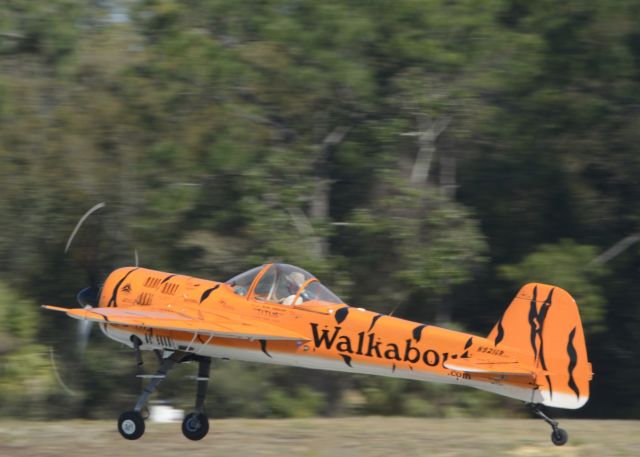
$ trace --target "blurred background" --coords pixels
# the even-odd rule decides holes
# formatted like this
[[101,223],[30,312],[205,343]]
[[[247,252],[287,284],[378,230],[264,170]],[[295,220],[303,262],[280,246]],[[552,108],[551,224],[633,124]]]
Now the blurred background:
[[[84,265],[94,262],[104,277],[114,267],[133,264],[136,250],[142,266],[220,280],[269,261],[284,261],[308,269],[351,305],[486,335],[523,282],[547,281],[569,290],[580,306],[594,373],[591,401],[574,417],[640,418],[640,150],[640,0],[566,0],[443,0],[345,1],[261,0],[2,0],[0,7],[0,415],[35,418],[113,418],[133,404],[141,386],[132,353],[94,330],[85,349],[77,337],[76,321],[40,310],[41,303],[76,307],[75,293],[87,283]],[[369,414],[441,417],[526,414],[520,403],[470,389],[389,379],[217,360],[208,395],[212,417],[291,417]],[[195,386],[182,375],[193,374],[194,366],[179,368],[154,397],[182,409],[191,405]],[[68,254],[64,254],[65,241],[84,212],[102,200],[108,205],[85,223]]]

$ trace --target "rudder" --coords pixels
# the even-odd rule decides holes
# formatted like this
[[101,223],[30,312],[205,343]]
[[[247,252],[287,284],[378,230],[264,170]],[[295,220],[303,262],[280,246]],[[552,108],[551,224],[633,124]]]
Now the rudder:
[[538,389],[534,391],[532,402],[560,408],[577,409],[584,405],[589,397],[589,382],[592,376],[591,365],[588,360],[584,335],[577,305],[569,293],[559,287],[538,283],[530,283],[522,287],[505,312],[488,336],[497,347],[508,347],[512,352],[517,353],[522,362],[536,367]]

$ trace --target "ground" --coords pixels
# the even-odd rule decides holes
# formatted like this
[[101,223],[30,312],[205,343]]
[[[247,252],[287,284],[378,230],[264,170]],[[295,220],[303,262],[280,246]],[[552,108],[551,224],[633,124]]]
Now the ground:
[[570,442],[562,448],[551,445],[549,427],[541,420],[513,419],[425,419],[374,417],[354,418],[269,420],[230,419],[212,421],[210,434],[199,442],[190,442],[181,435],[179,423],[167,424],[147,423],[147,431],[141,439],[132,442],[122,439],[116,430],[116,421],[21,422],[0,420],[0,457],[39,457],[43,456],[86,457],[115,457],[174,456],[188,452],[189,457],[208,456],[287,456],[333,457],[346,456],[389,457],[394,455],[415,456],[511,456],[515,457],[554,456],[581,457],[640,456],[640,421],[626,421],[563,420],[560,425],[569,431]]

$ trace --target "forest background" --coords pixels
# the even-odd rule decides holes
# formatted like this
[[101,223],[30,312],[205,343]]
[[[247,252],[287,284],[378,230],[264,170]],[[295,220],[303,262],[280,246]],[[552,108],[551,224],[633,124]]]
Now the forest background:
[[[40,310],[41,303],[76,306],[75,293],[88,283],[82,265],[97,261],[104,276],[112,267],[133,263],[136,250],[142,266],[222,280],[267,261],[285,261],[310,270],[349,304],[412,319],[487,334],[523,282],[548,281],[569,290],[579,302],[595,374],[590,402],[576,416],[640,418],[640,152],[640,2],[636,0],[482,0],[307,1],[301,0],[2,0],[0,7],[0,414],[34,418],[113,417],[131,406],[140,388],[132,353],[94,331],[86,349],[77,346],[75,321]],[[524,414],[520,403],[464,388],[344,374],[218,361],[208,395],[212,416],[274,417],[365,414],[432,416]],[[158,397],[182,408],[191,403],[194,386],[181,377],[194,371],[187,366],[160,388]],[[90,220],[68,255],[63,252],[67,237],[86,209],[103,200],[108,204]]]

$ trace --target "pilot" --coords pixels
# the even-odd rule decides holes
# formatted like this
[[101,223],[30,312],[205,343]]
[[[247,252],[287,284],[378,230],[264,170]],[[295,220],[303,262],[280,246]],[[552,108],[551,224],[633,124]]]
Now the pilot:
[[[280,303],[287,305],[292,305],[295,299],[296,295],[298,291],[305,281],[304,275],[300,272],[296,271],[292,271],[286,275],[285,279],[285,283],[286,289],[289,295],[282,299]],[[303,300],[302,293],[295,304],[300,304]]]

